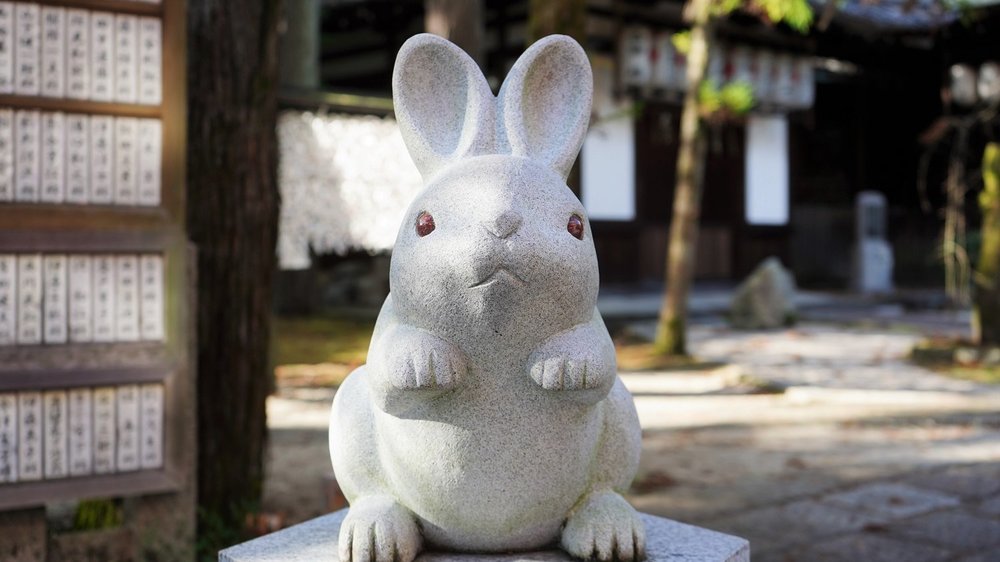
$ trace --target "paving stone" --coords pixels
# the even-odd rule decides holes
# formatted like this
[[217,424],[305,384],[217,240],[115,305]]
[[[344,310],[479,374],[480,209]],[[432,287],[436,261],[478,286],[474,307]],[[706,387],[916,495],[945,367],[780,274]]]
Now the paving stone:
[[798,559],[795,554],[786,550],[776,550],[758,551],[752,548],[751,551],[751,556],[752,562],[798,562]]
[[960,503],[958,498],[937,491],[925,490],[899,483],[874,483],[824,497],[823,501],[832,505],[848,509],[862,509],[889,519],[898,519],[912,516],[943,508],[956,506]]
[[897,522],[889,529],[893,534],[908,537],[925,542],[929,542],[950,548],[958,552],[974,552],[989,548],[1000,549],[1000,522],[975,516],[959,511],[949,511],[928,514],[904,521]]
[[[753,548],[761,547],[770,548],[787,545],[787,541],[773,534],[773,529],[769,529],[764,525],[757,524],[749,515],[757,511],[739,515],[709,521],[705,523],[698,523],[706,528],[731,535],[740,536],[749,540]],[[757,551],[754,550],[753,560],[757,561]]]
[[982,502],[979,506],[979,511],[993,516],[1000,517],[1000,495],[997,495]]
[[23,510],[0,512],[0,559],[4,562],[44,562],[46,558],[46,514],[43,507]]
[[907,479],[908,483],[923,488],[929,488],[961,496],[965,498],[979,498],[1000,492],[1000,463],[987,463],[968,466],[956,466],[940,471],[920,475]]
[[997,562],[998,554],[995,552],[982,552],[957,559],[955,562]]
[[791,562],[934,562],[945,561],[950,557],[950,553],[943,549],[931,546],[904,542],[890,538],[869,534],[852,534],[820,543],[792,553],[785,559]]
[[757,509],[715,521],[708,525],[711,528],[749,538],[752,544],[761,544],[769,549],[774,547],[805,543],[820,538],[860,530],[867,525],[884,523],[886,519],[876,514],[855,510],[849,510],[812,500],[804,500],[780,506]]

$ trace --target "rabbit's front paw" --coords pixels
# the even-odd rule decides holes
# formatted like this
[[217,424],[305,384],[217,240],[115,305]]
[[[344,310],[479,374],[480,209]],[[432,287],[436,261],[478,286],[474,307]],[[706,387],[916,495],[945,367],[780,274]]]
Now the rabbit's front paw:
[[574,557],[589,560],[630,562],[645,559],[645,529],[643,523],[635,509],[620,495],[610,490],[591,495],[568,519],[561,538],[562,548]]
[[340,528],[338,553],[341,562],[412,562],[421,549],[422,540],[419,529],[411,514],[391,498],[380,496],[361,498],[351,507]]
[[541,355],[533,358],[530,374],[533,381],[546,390],[578,390],[595,388],[600,386],[600,374],[590,367],[587,358],[566,358],[558,356],[545,356]]
[[455,345],[427,332],[412,328],[399,328],[384,350],[384,363],[381,367],[393,387],[405,390],[432,389],[448,390],[455,387],[467,371],[467,362],[464,355]]
[[605,385],[615,373],[613,346],[608,353],[601,341],[591,337],[589,326],[553,337],[532,353],[529,359],[529,375],[534,382],[546,390],[582,390],[599,388]]

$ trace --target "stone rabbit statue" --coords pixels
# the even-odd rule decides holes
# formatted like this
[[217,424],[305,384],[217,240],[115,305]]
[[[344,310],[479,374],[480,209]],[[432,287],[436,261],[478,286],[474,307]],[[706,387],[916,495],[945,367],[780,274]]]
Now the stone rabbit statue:
[[516,63],[496,97],[473,60],[445,39],[425,34],[410,37],[398,53],[393,76],[394,107],[406,145],[426,185],[411,204],[398,233],[390,267],[390,293],[379,314],[366,364],[353,372],[338,391],[331,410],[330,447],[336,477],[351,506],[338,536],[341,561],[409,562],[424,548],[477,553],[535,550],[558,545],[574,557],[629,561],[644,558],[644,527],[637,513],[621,495],[638,470],[640,431],[633,400],[617,376],[613,344],[596,308],[599,269],[585,209],[565,183],[589,125],[593,84],[589,61],[580,46],[567,36],[549,36],[533,44]]

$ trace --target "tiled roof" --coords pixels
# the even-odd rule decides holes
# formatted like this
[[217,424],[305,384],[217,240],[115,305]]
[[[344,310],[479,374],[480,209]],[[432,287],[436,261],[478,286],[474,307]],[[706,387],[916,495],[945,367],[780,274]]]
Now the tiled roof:
[[[947,6],[950,2],[938,0],[840,0],[835,20],[849,26],[854,25],[890,31],[921,31],[934,29],[955,22],[960,12]],[[819,16],[826,4],[826,0],[810,0]],[[976,4],[986,5],[991,0],[979,0]]]

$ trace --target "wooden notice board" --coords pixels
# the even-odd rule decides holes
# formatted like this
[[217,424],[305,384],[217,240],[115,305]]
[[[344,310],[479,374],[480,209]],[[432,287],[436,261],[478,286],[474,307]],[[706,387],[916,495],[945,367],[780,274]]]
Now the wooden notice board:
[[183,0],[50,0],[31,2],[0,2],[0,510],[19,509],[61,500],[171,493],[190,485],[193,402],[190,360],[190,263],[185,226],[185,6]]

